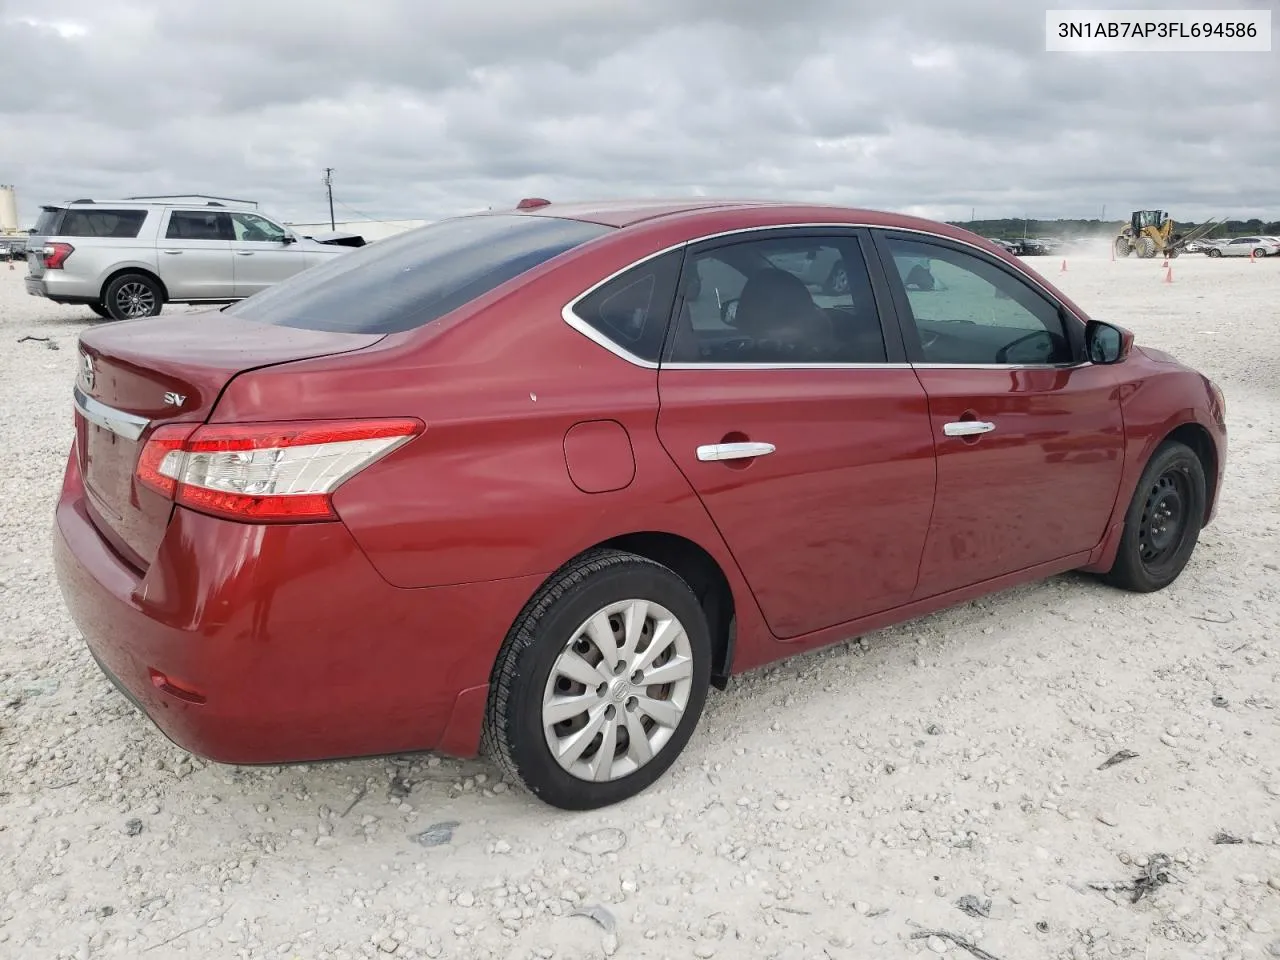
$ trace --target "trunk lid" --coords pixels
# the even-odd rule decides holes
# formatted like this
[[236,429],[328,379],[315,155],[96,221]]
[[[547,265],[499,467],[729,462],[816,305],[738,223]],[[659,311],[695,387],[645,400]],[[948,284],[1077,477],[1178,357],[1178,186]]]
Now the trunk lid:
[[[135,473],[140,452],[154,429],[162,424],[201,423],[207,420],[224,387],[240,372],[306,359],[363,349],[383,339],[383,335],[322,332],[247,321],[216,311],[170,317],[158,317],[99,326],[82,334],[75,389],[76,455],[84,480],[89,514],[104,537],[133,566],[144,571],[155,554],[172,512],[172,502],[138,482]],[[288,416],[278,411],[264,411],[263,419]]]

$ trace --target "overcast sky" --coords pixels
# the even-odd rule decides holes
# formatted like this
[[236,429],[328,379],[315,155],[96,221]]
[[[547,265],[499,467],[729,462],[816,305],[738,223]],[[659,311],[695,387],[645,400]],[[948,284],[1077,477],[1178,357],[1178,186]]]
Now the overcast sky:
[[[17,184],[21,217],[29,224],[41,203],[75,198],[189,192],[257,199],[266,210],[296,221],[327,219],[322,168],[333,166],[338,219],[436,218],[538,195],[555,200],[664,195],[796,198],[904,211],[948,219],[1011,217],[1124,217],[1133,208],[1162,207],[1181,220],[1216,215],[1280,217],[1280,41],[1269,54],[1046,54],[1043,4],[1019,0],[184,0],[0,0],[0,181]],[[1053,7],[1168,8],[1172,1],[1082,2]],[[1273,8],[1274,0],[1198,0],[1198,8]]]

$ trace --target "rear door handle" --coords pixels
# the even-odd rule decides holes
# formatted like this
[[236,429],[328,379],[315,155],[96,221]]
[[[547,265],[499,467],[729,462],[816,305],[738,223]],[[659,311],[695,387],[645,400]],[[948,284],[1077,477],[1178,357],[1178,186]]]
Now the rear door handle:
[[254,254],[254,251],[248,251],[240,250],[235,253],[241,256],[250,256]]
[[697,456],[699,460],[704,462],[751,458],[767,455],[775,451],[775,445],[763,442],[740,442],[703,445],[697,447]]
[[993,431],[995,427],[995,423],[972,420],[948,422],[944,426],[945,435],[951,437],[964,437],[982,434]]
[[161,252],[170,255],[179,255],[184,251],[175,249],[166,249]]

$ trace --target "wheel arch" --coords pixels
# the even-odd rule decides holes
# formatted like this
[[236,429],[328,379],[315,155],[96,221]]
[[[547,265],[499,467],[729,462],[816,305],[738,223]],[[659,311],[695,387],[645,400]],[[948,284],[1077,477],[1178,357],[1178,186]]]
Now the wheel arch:
[[736,606],[730,582],[720,565],[708,551],[696,542],[681,535],[660,531],[637,531],[612,537],[587,549],[607,548],[629,552],[669,567],[685,580],[697,596],[706,617],[712,644],[713,658],[711,669],[712,684],[719,689],[724,690],[731,670],[736,636]]
[[1204,472],[1206,485],[1205,510],[1202,520],[1203,525],[1208,525],[1217,496],[1219,456],[1214,440],[1208,430],[1198,422],[1190,421],[1174,427],[1165,434],[1154,446],[1151,456],[1171,442],[1179,442],[1189,447],[1196,455],[1200,462]]
[[115,269],[104,278],[99,289],[99,302],[105,302],[106,292],[111,283],[120,277],[129,274],[139,274],[145,276],[156,284],[161,292],[164,302],[169,302],[169,294],[166,286],[163,281],[154,270],[144,266],[134,265],[127,265]]

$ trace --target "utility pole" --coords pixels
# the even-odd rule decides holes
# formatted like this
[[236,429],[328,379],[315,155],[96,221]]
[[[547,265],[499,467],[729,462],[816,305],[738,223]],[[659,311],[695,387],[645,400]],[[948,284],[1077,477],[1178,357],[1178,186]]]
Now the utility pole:
[[336,230],[336,226],[334,216],[332,187],[332,172],[333,168],[326,166],[323,181],[327,189],[330,216],[331,230]]

